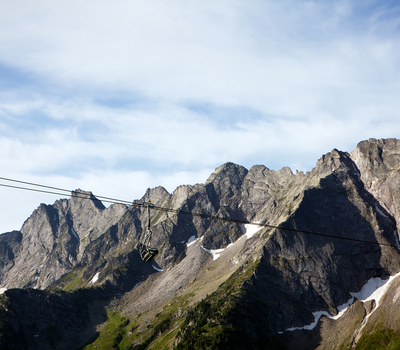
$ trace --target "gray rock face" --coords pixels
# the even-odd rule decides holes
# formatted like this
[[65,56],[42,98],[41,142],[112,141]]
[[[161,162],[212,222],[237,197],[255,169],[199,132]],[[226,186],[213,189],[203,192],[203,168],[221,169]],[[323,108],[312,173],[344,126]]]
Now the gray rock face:
[[[141,200],[132,202],[138,204],[148,200],[166,210],[151,210],[153,236],[151,244],[159,249],[159,254],[152,263],[146,264],[139,257],[138,248],[146,229],[146,207],[115,204],[106,208],[89,192],[77,190],[72,193],[71,198],[57,201],[52,205],[40,205],[20,230],[0,235],[0,288],[45,288],[49,286],[72,290],[99,285],[107,286],[134,293],[128,310],[144,312],[149,305],[160,305],[195,284],[200,295],[208,294],[219,288],[226,279],[244,266],[255,264],[254,271],[242,285],[242,296],[237,298],[237,316],[257,343],[263,338],[251,329],[258,324],[269,326],[265,334],[272,335],[292,327],[301,327],[313,321],[313,312],[322,310],[336,315],[337,307],[350,299],[350,292],[358,292],[371,277],[386,277],[400,271],[398,226],[400,221],[400,141],[395,139],[381,140],[370,139],[359,144],[351,154],[335,150],[321,157],[311,172],[294,174],[288,167],[275,172],[262,165],[255,165],[249,170],[230,162],[218,167],[204,184],[180,186],[171,194],[161,187],[148,190]],[[233,221],[224,221],[198,216],[202,214],[265,224],[249,239],[249,226]],[[245,309],[258,299],[257,319]],[[178,214],[175,210],[200,214],[190,215]],[[216,260],[209,252],[222,254]],[[194,246],[186,244],[198,238]],[[140,284],[144,285],[142,289],[132,290]]]
[[14,231],[0,235],[0,268],[3,273],[9,270],[14,266],[14,262],[16,255],[18,255],[20,251],[21,247],[22,233],[18,231]]
[[19,234],[15,232],[0,235],[9,252],[8,256],[12,258],[1,271],[1,286],[5,288],[22,288],[26,287],[45,288],[58,279],[65,273],[73,269],[80,261],[87,245],[100,236],[120,219],[127,209],[121,205],[113,205],[106,209],[90,192],[77,190],[72,193],[70,200],[58,200],[52,205],[41,204],[24,223]]
[[394,139],[387,139],[381,140],[371,139],[367,141],[360,142],[355,151],[351,152],[351,158],[353,159],[359,170],[360,177],[364,184],[366,189],[375,197],[386,211],[395,218],[398,224],[400,221],[400,194],[399,190],[400,186],[400,140]]

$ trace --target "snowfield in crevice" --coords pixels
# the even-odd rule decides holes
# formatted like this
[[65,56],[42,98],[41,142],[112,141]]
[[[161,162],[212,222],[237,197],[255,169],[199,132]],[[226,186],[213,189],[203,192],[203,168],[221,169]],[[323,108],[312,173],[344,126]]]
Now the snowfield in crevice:
[[[318,311],[313,313],[314,317],[314,322],[309,325],[302,327],[293,327],[285,330],[290,331],[305,329],[306,330],[311,330],[315,327],[322,316],[325,316],[331,319],[337,320],[346,312],[347,308],[353,304],[355,300],[366,302],[371,300],[375,300],[376,305],[372,312],[367,316],[364,322],[364,327],[367,322],[369,317],[376,311],[379,305],[382,298],[386,293],[388,289],[391,284],[396,278],[400,276],[400,272],[395,275],[389,277],[389,279],[384,280],[380,278],[371,278],[362,288],[359,292],[350,292],[351,297],[348,302],[338,307],[339,313],[335,316],[330,315],[327,311]],[[281,334],[284,332],[278,332]]]
[[157,268],[156,266],[152,265],[153,269],[159,272],[163,272],[163,269]]
[[247,238],[248,239],[250,238],[260,230],[263,226],[257,225],[260,222],[257,222],[253,224],[247,224],[241,225],[242,230],[244,234]]
[[194,236],[191,236],[186,244],[187,246],[188,247],[194,244],[199,238],[195,239],[197,238],[193,235]]
[[75,231],[73,227],[72,226],[71,231],[72,233],[75,238],[79,241],[80,241],[79,236],[76,231]]
[[226,248],[221,249],[211,250],[207,249],[202,246],[201,247],[203,250],[207,252],[213,256],[213,260],[215,261],[220,255],[223,252],[231,246],[233,244],[229,244]]
[[91,283],[96,283],[98,281],[100,274],[100,272],[97,272],[94,276],[90,282]]

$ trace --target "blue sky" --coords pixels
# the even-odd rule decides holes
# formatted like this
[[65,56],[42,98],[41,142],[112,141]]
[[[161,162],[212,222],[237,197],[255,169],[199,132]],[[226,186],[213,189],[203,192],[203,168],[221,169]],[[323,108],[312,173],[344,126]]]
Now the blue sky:
[[[248,167],[261,163],[274,171],[288,165],[294,171],[310,171],[320,157],[334,148],[350,152],[354,150],[358,142],[370,138],[399,137],[400,123],[400,6],[397,1],[317,1],[283,0],[220,1],[98,0],[75,1],[0,1],[0,176],[71,189],[81,188],[100,195],[129,200],[140,198],[148,187],[163,186],[171,193],[178,185],[204,182],[215,168],[229,161]],[[23,222],[41,202],[51,204],[56,197],[0,188],[0,232],[20,228]]]

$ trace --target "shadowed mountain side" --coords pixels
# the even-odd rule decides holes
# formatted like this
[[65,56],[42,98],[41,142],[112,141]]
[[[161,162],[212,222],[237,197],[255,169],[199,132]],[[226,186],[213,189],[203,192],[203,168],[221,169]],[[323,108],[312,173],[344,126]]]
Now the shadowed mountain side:
[[0,270],[2,274],[6,274],[8,270],[14,266],[14,260],[16,255],[18,255],[21,248],[22,234],[20,231],[14,231],[8,232],[0,235]]
[[59,291],[46,291],[30,289],[11,289],[0,296],[0,348],[9,350],[34,349],[46,350],[55,349],[64,350],[75,349],[84,345],[89,338],[97,337],[96,326],[106,320],[106,311],[104,307],[108,302],[109,294],[103,289],[80,290],[70,293]]
[[[292,305],[284,298],[279,302],[294,311],[299,304],[309,309],[306,323],[304,310],[293,313],[292,320],[289,312],[280,317],[287,320],[277,329],[283,331],[282,327],[289,324],[293,327],[301,327],[313,321],[312,311],[327,311],[334,315],[336,312],[335,307],[345,303],[351,298],[349,292],[359,291],[364,284],[372,277],[389,275],[400,269],[399,254],[394,248],[315,235],[281,230],[277,230],[266,244],[266,254],[272,266],[283,274],[279,280],[286,284],[280,290],[291,290],[297,299]],[[376,215],[375,209],[376,201],[360,186],[344,186],[345,179],[333,174],[320,180],[320,187],[307,190],[297,210],[282,227],[318,232],[329,235],[363,240],[375,243],[395,244],[395,220],[388,215]],[[281,298],[279,293],[265,299]],[[264,276],[265,280],[269,280],[269,276]],[[352,191],[349,197],[348,190]]]

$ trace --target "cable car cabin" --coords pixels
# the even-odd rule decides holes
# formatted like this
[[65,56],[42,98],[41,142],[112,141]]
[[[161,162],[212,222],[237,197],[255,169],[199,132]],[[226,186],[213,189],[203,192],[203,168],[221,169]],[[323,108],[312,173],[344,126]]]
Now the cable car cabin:
[[158,251],[156,248],[144,247],[143,247],[140,253],[140,255],[143,261],[148,262],[152,260],[158,253]]
[[154,206],[150,201],[146,203],[143,204],[148,207],[147,208],[147,228],[146,233],[144,237],[143,243],[141,245],[140,251],[140,255],[143,261],[148,262],[152,260],[158,253],[158,251],[156,248],[152,248],[151,249],[150,244],[152,233],[150,222],[150,208],[154,207]]
[[140,250],[140,255],[143,261],[147,262],[152,260],[158,253],[158,250],[155,248],[151,248],[150,246],[150,242],[152,233],[151,229],[147,229],[143,242],[141,245]]

